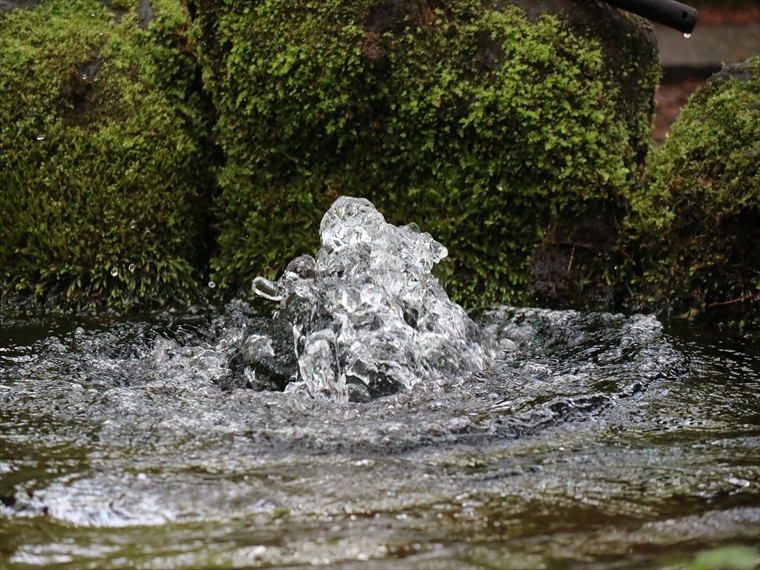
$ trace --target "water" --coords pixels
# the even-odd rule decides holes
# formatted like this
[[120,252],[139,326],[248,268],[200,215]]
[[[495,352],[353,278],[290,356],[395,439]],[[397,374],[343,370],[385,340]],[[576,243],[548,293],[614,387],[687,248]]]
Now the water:
[[285,339],[270,338],[253,327],[250,337],[244,341],[243,356],[251,383],[256,384],[256,373],[268,368],[265,361],[283,353],[294,354],[297,361],[294,379],[283,378],[289,392],[301,388],[311,396],[327,398],[338,402],[361,401],[402,390],[412,390],[417,384],[453,378],[485,367],[495,354],[477,326],[460,306],[450,301],[433,270],[447,255],[447,249],[413,224],[399,228],[388,224],[370,201],[341,196],[325,215],[320,226],[321,246],[316,259],[306,255],[293,260],[276,284],[258,276],[252,287],[260,297],[280,302],[274,318],[275,333],[285,331]]
[[[760,349],[747,339],[693,326],[664,326],[654,317],[499,307],[468,317],[441,295],[432,260],[445,254],[431,238],[410,228],[391,230],[363,203],[354,232],[323,232],[324,248],[313,260],[298,258],[278,283],[257,281],[257,290],[274,299],[124,319],[106,315],[28,320],[0,319],[0,566],[79,568],[305,567],[368,568],[680,567],[705,548],[732,545],[757,546],[760,531]],[[335,271],[333,254],[340,249],[358,263],[383,263],[383,247],[366,249],[358,236],[370,216],[379,231],[409,239],[391,266],[367,276],[352,262]],[[387,307],[372,325],[360,303],[339,302],[363,297]],[[366,358],[388,359],[397,356],[375,377],[356,363]],[[449,318],[450,339],[434,332],[440,318]],[[428,349],[449,355],[438,361],[425,360]],[[387,323],[386,344],[374,341]],[[399,353],[404,337],[415,345]],[[324,355],[325,366],[308,367]],[[454,361],[448,343],[460,349]],[[329,239],[341,233],[341,245]]]

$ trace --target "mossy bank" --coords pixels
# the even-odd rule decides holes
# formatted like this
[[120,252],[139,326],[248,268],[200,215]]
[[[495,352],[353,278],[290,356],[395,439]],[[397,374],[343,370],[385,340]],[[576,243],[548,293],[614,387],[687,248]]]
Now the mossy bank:
[[[220,116],[214,132],[227,160],[219,178],[222,191],[218,203],[219,253],[212,262],[214,280],[233,291],[248,289],[255,275],[276,276],[293,256],[317,250],[319,218],[339,194],[369,198],[392,224],[415,222],[450,249],[449,291],[453,298],[468,305],[531,300],[531,258],[546,245],[566,261],[573,254],[579,267],[584,251],[593,262],[594,244],[582,243],[574,254],[573,234],[557,221],[601,212],[610,220],[626,194],[640,183],[641,167],[649,145],[652,99],[659,72],[656,50],[646,24],[598,2],[553,2],[513,4],[462,0],[439,3],[420,0],[379,2],[375,0],[278,1],[189,0],[205,83]],[[575,275],[576,289],[583,289],[583,275]]]
[[664,145],[650,156],[647,183],[631,197],[631,210],[626,222],[624,251],[629,261],[621,281],[630,282],[632,306],[651,309],[666,308],[693,314],[710,308],[724,310],[731,305],[745,311],[757,305],[760,295],[760,56],[743,63],[730,65],[714,76],[694,95],[681,113]]
[[187,42],[188,14],[177,0],[153,0],[147,12],[137,0],[109,2],[110,8],[94,0],[49,0],[29,9],[0,10],[0,284],[3,294],[46,301],[51,306],[79,306],[105,302],[116,307],[187,299],[208,258],[208,210],[214,185],[207,146],[211,114],[201,95],[199,67]]

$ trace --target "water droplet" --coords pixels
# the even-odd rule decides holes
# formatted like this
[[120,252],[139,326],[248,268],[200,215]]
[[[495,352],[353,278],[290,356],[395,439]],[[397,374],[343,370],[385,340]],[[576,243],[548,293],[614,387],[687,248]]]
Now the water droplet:
[[118,274],[118,268],[114,266],[111,270],[110,272],[113,277],[116,277]]
[[691,33],[684,33],[684,37],[688,39],[689,38],[691,37]]
[[132,273],[135,271],[136,267],[137,266],[133,263],[131,263],[128,267],[128,268],[131,274]]
[[212,289],[216,287],[216,285],[214,281],[209,281],[208,283],[208,287]]
[[41,141],[44,140],[45,136],[43,135],[38,135],[36,138],[37,141]]

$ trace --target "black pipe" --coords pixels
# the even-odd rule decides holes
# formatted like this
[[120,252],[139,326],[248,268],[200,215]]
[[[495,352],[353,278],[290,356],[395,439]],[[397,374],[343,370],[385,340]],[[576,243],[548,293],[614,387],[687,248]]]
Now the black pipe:
[[602,0],[607,3],[617,7],[687,34],[691,34],[697,22],[698,16],[697,10],[692,7],[673,0]]

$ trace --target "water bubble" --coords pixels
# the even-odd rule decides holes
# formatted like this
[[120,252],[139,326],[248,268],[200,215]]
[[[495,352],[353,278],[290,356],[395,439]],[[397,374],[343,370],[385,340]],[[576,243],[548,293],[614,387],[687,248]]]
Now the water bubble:
[[132,273],[135,271],[136,267],[137,266],[133,263],[131,263],[128,267],[128,268],[131,274]]
[[113,277],[116,277],[118,274],[118,268],[114,266],[111,270],[110,272]]
[[691,37],[691,33],[684,33],[684,37],[688,39],[689,38]]
[[212,289],[216,287],[216,285],[214,281],[209,281],[208,283],[208,287]]
[[41,141],[45,139],[45,136],[43,135],[37,135],[36,139],[37,141]]

